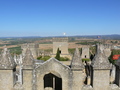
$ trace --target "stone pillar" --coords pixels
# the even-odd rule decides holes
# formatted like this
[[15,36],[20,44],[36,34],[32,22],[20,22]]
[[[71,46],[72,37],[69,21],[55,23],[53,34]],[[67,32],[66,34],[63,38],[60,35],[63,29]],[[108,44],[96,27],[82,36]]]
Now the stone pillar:
[[81,90],[82,86],[83,86],[84,79],[85,75],[84,77],[85,74],[83,72],[84,66],[81,59],[79,50],[78,49],[77,47],[76,49],[71,63],[72,77],[72,90]]
[[94,69],[93,78],[93,86],[94,90],[109,90],[109,84],[110,83],[109,80],[110,82],[109,77],[110,70],[108,69],[102,69],[104,70],[100,69],[102,70],[98,69]]
[[22,75],[22,70],[21,66],[17,66],[16,69],[16,75],[17,79],[16,82],[22,85],[23,81],[22,82],[22,77],[23,73]]
[[15,68],[16,66],[14,61],[9,52],[10,51],[6,49],[8,48],[3,48],[5,49],[1,52],[0,59],[0,90],[13,90],[13,87],[15,83],[14,74],[15,76],[14,71],[15,73]]
[[108,56],[107,58],[104,52],[104,45],[98,44],[97,47],[97,52],[93,60],[92,59],[92,64],[91,64],[93,72],[92,75],[92,81],[93,89],[96,90],[109,90],[109,86],[110,80],[109,81],[110,77],[110,64],[108,58]]
[[27,48],[27,49],[22,61],[22,69],[23,77],[22,75],[23,79],[23,86],[24,90],[32,90],[33,84],[32,86],[33,80],[32,81],[33,78],[33,73],[34,63],[34,59],[32,55],[32,53],[30,49],[31,48]]
[[8,70],[4,69],[6,70],[0,70],[0,90],[12,90],[12,89],[14,85],[14,79],[13,76],[14,78],[13,74],[13,70],[11,69]]
[[33,73],[32,72],[33,70],[29,68],[28,70],[28,68],[24,68],[23,71],[23,84],[24,90],[32,90],[32,75]]
[[83,88],[84,82],[84,77],[85,77],[82,71],[83,70],[77,70],[79,71],[75,70],[77,71],[73,70],[72,73],[73,73],[72,78],[72,90],[81,90],[82,86]]
[[110,83],[113,84],[114,84],[115,80],[115,75],[116,69],[115,65],[112,65],[112,67],[110,77]]

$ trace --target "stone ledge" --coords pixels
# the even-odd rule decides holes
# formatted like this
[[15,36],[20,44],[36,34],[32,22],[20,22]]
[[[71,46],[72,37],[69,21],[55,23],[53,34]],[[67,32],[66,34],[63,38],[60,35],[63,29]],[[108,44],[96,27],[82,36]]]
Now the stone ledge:
[[92,86],[90,85],[87,85],[83,86],[81,90],[94,90]]
[[110,90],[120,90],[119,87],[115,84],[110,84]]

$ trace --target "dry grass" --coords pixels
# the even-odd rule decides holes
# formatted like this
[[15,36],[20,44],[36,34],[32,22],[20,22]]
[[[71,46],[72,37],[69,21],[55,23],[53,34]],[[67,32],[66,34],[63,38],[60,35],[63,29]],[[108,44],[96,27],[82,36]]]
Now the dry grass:
[[[6,48],[18,47],[17,46],[19,45],[9,45],[11,46],[6,46]],[[3,49],[5,47],[3,46],[1,47],[0,48],[1,49]]]

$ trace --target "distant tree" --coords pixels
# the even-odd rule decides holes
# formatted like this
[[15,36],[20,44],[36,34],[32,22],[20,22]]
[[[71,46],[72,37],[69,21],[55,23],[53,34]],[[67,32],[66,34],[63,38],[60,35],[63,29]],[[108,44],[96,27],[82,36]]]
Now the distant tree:
[[69,58],[65,57],[60,57],[60,54],[61,52],[58,47],[57,52],[55,58],[60,61],[66,61],[71,60]]
[[58,60],[60,60],[60,51],[58,47],[57,51],[55,59],[56,58]]

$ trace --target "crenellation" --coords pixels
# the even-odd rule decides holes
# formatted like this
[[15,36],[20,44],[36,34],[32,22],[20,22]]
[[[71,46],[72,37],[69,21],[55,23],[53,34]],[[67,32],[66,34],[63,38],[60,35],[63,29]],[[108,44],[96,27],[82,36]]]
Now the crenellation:
[[68,38],[66,37],[64,38],[53,38],[53,42],[68,42]]
[[[54,58],[50,58],[49,60],[45,61],[40,60],[36,60],[33,56],[32,51],[29,46],[30,45],[24,46],[27,47],[23,55],[23,53],[20,55],[14,55],[14,59],[10,54],[8,49],[7,51],[7,48],[4,49],[0,55],[0,73],[3,73],[1,74],[0,75],[0,90],[46,90],[50,89],[61,90],[119,90],[120,88],[120,63],[120,57],[119,59],[113,67],[112,69],[111,66],[111,65],[108,60],[108,54],[104,54],[107,53],[104,51],[109,50],[110,50],[109,46],[100,44],[97,44],[97,52],[91,63],[87,62],[82,62],[82,56],[78,48],[76,48],[70,65],[66,65]],[[90,50],[87,50],[87,54],[88,52]],[[32,48],[34,46],[33,44]],[[111,72],[109,71],[112,70]],[[7,84],[7,88],[6,86]]]

